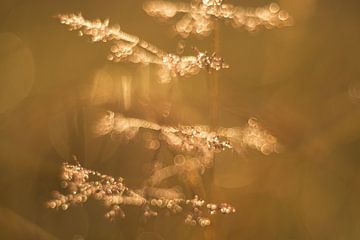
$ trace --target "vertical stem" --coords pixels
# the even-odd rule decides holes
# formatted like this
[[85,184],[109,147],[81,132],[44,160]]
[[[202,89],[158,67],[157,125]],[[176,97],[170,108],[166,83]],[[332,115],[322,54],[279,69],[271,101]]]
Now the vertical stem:
[[84,161],[85,150],[84,147],[84,129],[83,112],[81,107],[77,106],[72,111],[68,111],[67,114],[66,119],[67,117],[67,123],[69,127],[69,137],[70,155],[75,156],[76,156],[79,161]]
[[[210,109],[210,114],[211,120],[210,118],[211,127],[215,127],[218,125],[219,117],[219,85],[218,87],[219,72],[217,71],[213,71],[210,77],[210,100],[211,104]],[[220,48],[220,40],[219,25],[217,21],[215,21],[214,25],[213,40],[213,44],[212,42],[213,47],[213,51],[217,54],[219,54]]]

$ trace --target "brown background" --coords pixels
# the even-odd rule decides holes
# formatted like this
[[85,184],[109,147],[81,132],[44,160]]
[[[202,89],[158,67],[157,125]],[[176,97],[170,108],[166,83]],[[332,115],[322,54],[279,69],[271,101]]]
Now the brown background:
[[[125,144],[105,138],[93,138],[88,129],[94,114],[101,109],[120,111],[129,116],[143,118],[164,124],[208,124],[210,104],[207,73],[176,81],[171,85],[160,85],[156,80],[156,68],[131,64],[113,64],[106,61],[107,44],[95,44],[68,31],[51,17],[59,13],[80,12],[87,18],[110,18],[112,23],[119,23],[123,30],[141,37],[168,51],[175,52],[179,39],[170,30],[169,24],[160,23],[143,13],[141,1],[128,0],[106,1],[95,0],[79,1],[11,1],[1,0],[0,5],[0,231],[0,239],[206,239],[207,235],[215,234],[216,239],[268,240],[277,239],[351,240],[360,239],[360,79],[359,55],[360,19],[358,1],[312,0],[284,0],[279,3],[295,17],[295,25],[290,28],[252,33],[235,29],[225,24],[220,25],[220,53],[233,68],[221,72],[219,78],[219,125],[226,127],[243,125],[253,115],[285,145],[283,153],[267,156],[250,150],[242,154],[224,153],[216,156],[212,177],[204,176],[209,200],[232,202],[238,212],[230,216],[217,216],[210,231],[183,225],[181,217],[159,217],[144,224],[137,208],[127,208],[127,218],[111,223],[103,218],[104,208],[91,201],[84,207],[73,208],[65,212],[47,210],[44,205],[52,190],[58,189],[60,163],[75,154],[84,165],[106,173],[124,177],[131,187],[139,186],[144,179],[148,161],[153,157],[154,151],[144,149],[141,137]],[[203,39],[191,38],[185,41],[187,54],[193,45],[202,49],[212,49],[211,37]],[[125,108],[122,81],[132,82],[127,94],[131,96],[130,108]],[[260,6],[269,2],[257,0],[227,1],[242,6]],[[168,157],[165,150],[160,157]]]

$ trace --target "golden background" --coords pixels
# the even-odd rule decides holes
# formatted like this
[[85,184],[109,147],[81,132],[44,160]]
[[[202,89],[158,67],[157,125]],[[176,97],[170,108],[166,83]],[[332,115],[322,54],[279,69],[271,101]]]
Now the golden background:
[[[282,0],[278,3],[294,17],[295,23],[293,27],[251,33],[235,29],[225,24],[220,24],[220,54],[232,68],[219,73],[218,124],[225,127],[242,126],[251,117],[256,117],[284,146],[283,153],[266,156],[251,150],[239,155],[228,152],[216,155],[214,168],[204,178],[210,200],[214,202],[227,201],[237,208],[236,214],[216,217],[213,225],[207,230],[182,224],[183,218],[162,216],[147,222],[141,221],[139,209],[133,208],[126,209],[127,218],[110,223],[103,216],[104,208],[91,201],[83,207],[74,207],[65,212],[46,209],[44,203],[58,187],[61,162],[75,155],[84,166],[117,176],[123,176],[128,186],[138,186],[144,181],[147,163],[155,152],[144,148],[140,137],[126,144],[105,138],[93,138],[87,128],[93,112],[105,109],[122,112],[127,116],[142,118],[164,124],[209,124],[210,98],[206,72],[162,86],[157,82],[154,67],[122,63],[111,63],[106,60],[107,44],[94,43],[69,31],[52,17],[60,13],[82,12],[86,18],[110,18],[112,23],[119,23],[124,31],[137,35],[170,52],[175,52],[179,38],[170,30],[170,24],[161,23],[146,15],[142,8],[143,1],[127,0],[48,1],[43,0],[13,1],[0,0],[0,239],[157,239],[206,239],[209,234],[221,240],[283,240],[353,240],[360,239],[360,50],[360,18],[358,1],[310,0]],[[185,40],[186,53],[191,53],[191,47],[196,46],[203,50],[212,50],[211,38]],[[244,6],[260,6],[270,3],[262,0],[230,0],[226,2]],[[160,157],[166,157],[166,151]]]

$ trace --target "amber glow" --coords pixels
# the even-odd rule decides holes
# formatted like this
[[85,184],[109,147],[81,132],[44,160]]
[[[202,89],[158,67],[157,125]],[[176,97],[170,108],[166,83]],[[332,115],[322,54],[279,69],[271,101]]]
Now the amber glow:
[[4,1],[0,2],[0,240],[75,240],[360,240],[360,176],[359,172],[360,140],[360,65],[358,59],[360,48],[358,0],[336,1],[306,0],[174,0],[150,1],[144,0]]

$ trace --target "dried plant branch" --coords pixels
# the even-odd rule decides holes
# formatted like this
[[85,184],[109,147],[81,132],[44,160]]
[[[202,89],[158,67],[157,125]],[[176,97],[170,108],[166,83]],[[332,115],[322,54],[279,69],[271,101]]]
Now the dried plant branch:
[[190,3],[162,1],[160,0],[156,0],[152,1],[148,1],[143,7],[147,14],[158,17],[165,20],[175,17],[179,13],[185,14],[175,25],[175,31],[183,37],[187,37],[191,34],[203,36],[209,35],[214,29],[214,20],[229,20],[234,28],[238,28],[242,27],[249,31],[254,31],[262,27],[269,29],[277,27],[289,26],[292,25],[293,20],[286,11],[280,9],[279,4],[273,3],[263,7],[253,8],[245,8],[229,4],[225,4],[222,0],[197,0]]
[[[149,196],[157,198],[161,196],[170,199],[183,199],[183,193],[176,188],[162,188],[166,180],[173,177],[180,177],[181,181],[201,191],[202,181],[201,176],[207,168],[212,167],[215,153],[228,150],[233,150],[240,152],[247,148],[251,148],[256,149],[267,155],[279,151],[280,145],[277,139],[260,126],[256,119],[249,119],[247,125],[241,128],[221,128],[211,131],[208,126],[163,126],[155,123],[140,119],[123,117],[125,116],[109,111],[98,118],[93,126],[93,133],[97,136],[109,135],[124,138],[127,140],[134,138],[138,133],[140,128],[152,130],[159,134],[144,134],[145,140],[149,142],[145,145],[152,150],[160,148],[160,142],[164,142],[174,154],[173,162],[165,166],[159,165],[154,167],[152,175],[145,181],[141,191],[141,196]],[[187,221],[193,223],[194,218],[190,216]]]
[[223,60],[221,57],[217,57],[215,53],[208,55],[207,52],[202,52],[194,48],[196,55],[194,56],[181,56],[174,54],[168,53],[149,43],[135,36],[122,31],[119,25],[109,26],[109,19],[102,21],[100,19],[92,20],[87,20],[80,14],[61,14],[57,15],[61,23],[68,26],[71,31],[75,30],[79,31],[80,36],[86,35],[90,37],[93,42],[112,42],[111,52],[108,56],[108,60],[117,62],[122,61],[126,61],[136,63],[150,63],[160,65],[162,69],[169,72],[171,77],[195,75],[202,69],[209,71],[213,70],[217,71],[229,67]]
[[160,210],[166,210],[173,214],[185,213],[185,223],[192,225],[199,225],[203,227],[210,225],[211,221],[207,216],[219,213],[226,214],[235,212],[235,208],[225,203],[218,204],[206,203],[195,195],[193,199],[187,200],[183,198],[183,194],[175,189],[162,189],[153,187],[139,190],[132,190],[127,187],[122,178],[115,178],[98,172],[86,169],[79,165],[72,165],[64,162],[62,169],[62,186],[65,192],[64,194],[57,191],[53,193],[53,199],[47,202],[46,206],[52,209],[59,209],[66,210],[73,205],[82,205],[92,198],[103,203],[108,210],[104,216],[112,221],[118,216],[125,217],[125,213],[120,206],[129,205],[136,206],[142,208],[144,217],[151,217],[158,216]]
[[[247,125],[243,127],[227,128],[219,128],[214,131],[210,131],[210,127],[206,126],[163,126],[144,120],[132,118],[127,118],[120,114],[116,114],[113,112],[109,111],[98,119],[94,125],[92,130],[96,136],[107,135],[107,134],[120,136],[130,140],[136,135],[140,128],[155,130],[160,132],[158,139],[149,139],[154,144],[148,144],[151,148],[155,148],[159,146],[158,141],[162,141],[166,143],[170,149],[174,151],[180,156],[185,154],[187,158],[196,158],[198,163],[195,167],[202,168],[211,167],[215,153],[227,150],[234,150],[237,152],[241,152],[246,148],[256,149],[266,155],[276,152],[279,152],[281,147],[276,138],[273,136],[258,123],[256,119],[252,118],[248,121]],[[188,160],[184,157],[180,157],[173,160],[178,164],[183,164]]]

